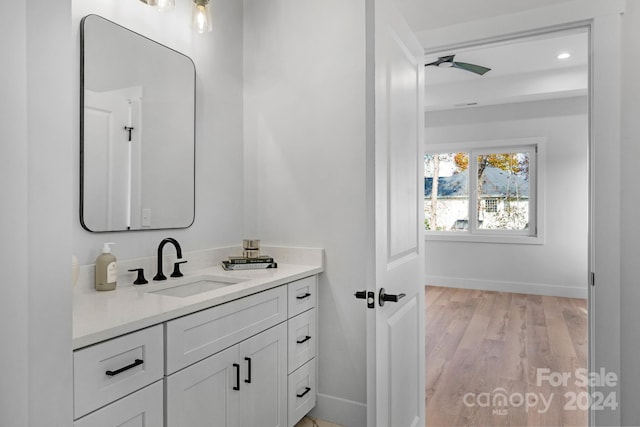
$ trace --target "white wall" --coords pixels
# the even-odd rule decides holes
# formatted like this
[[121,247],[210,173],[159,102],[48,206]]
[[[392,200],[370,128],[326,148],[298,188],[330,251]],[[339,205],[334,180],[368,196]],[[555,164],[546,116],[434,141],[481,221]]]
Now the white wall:
[[622,424],[628,426],[640,426],[640,407],[637,403],[640,398],[640,364],[637,359],[640,352],[640,311],[637,306],[640,301],[640,282],[638,274],[638,265],[640,254],[640,224],[638,213],[640,209],[640,170],[637,163],[640,158],[640,104],[638,100],[640,93],[640,50],[637,45],[640,38],[640,4],[636,1],[627,1],[627,8],[623,18],[623,30],[622,47],[623,51],[622,74],[622,109],[621,178],[622,184],[621,193],[625,195],[622,199],[621,220],[621,337],[621,394]]
[[71,292],[69,262],[72,208],[70,191],[72,154],[71,99],[71,52],[69,48],[70,2],[60,1],[55,4],[42,0],[36,0],[16,5],[6,1],[0,8],[2,58],[8,58],[1,71],[3,102],[0,118],[2,171],[1,190],[3,203],[2,216],[2,245],[3,297],[0,303],[3,345],[0,357],[4,373],[0,388],[0,425],[14,426],[35,425],[70,425],[72,411],[71,388]]
[[26,5],[21,2],[0,2],[0,57],[12,59],[4,62],[0,69],[1,91],[3,100],[0,104],[0,198],[3,202],[3,207],[0,211],[0,223],[2,238],[0,242],[0,267],[3,272],[2,282],[3,296],[0,300],[0,334],[3,340],[0,356],[0,366],[5,367],[0,387],[0,425],[15,426],[26,426],[28,421],[28,275],[28,225],[27,221],[28,207],[27,197],[28,185],[26,178],[28,164],[27,141],[27,105],[26,101],[27,69],[26,28]]
[[316,414],[322,418],[352,426],[365,425],[366,414],[364,405],[366,398],[365,305],[353,297],[354,292],[365,288],[366,240],[365,217],[365,1],[245,0],[244,42],[245,54],[245,117],[246,217],[247,231],[269,244],[322,247],[326,254],[326,272],[319,277],[319,396]]
[[[82,17],[91,13],[97,14],[168,46],[190,57],[195,62],[196,71],[196,207],[194,224],[188,229],[107,233],[90,233],[82,229],[76,213],[73,223],[73,252],[79,259],[81,264],[93,264],[105,240],[116,242],[112,252],[120,259],[155,256],[158,244],[165,237],[174,236],[186,251],[239,244],[243,236],[243,150],[242,107],[243,103],[242,72],[242,2],[212,0],[214,24],[212,33],[197,34],[190,27],[190,1],[176,1],[176,10],[164,14],[138,1],[107,0],[99,2],[92,0],[72,0],[72,41],[74,69],[79,70],[79,25]],[[72,189],[74,212],[79,204],[79,176],[74,172]],[[74,141],[74,171],[79,170],[79,136],[76,131]],[[75,72],[73,100],[79,99],[79,71]],[[79,105],[74,101],[74,110],[70,113],[74,119],[74,129],[78,129]]]
[[53,3],[45,0],[39,0],[27,3],[27,128],[28,164],[26,177],[28,185],[28,248],[29,318],[28,322],[29,338],[29,425],[68,425],[72,411],[71,401],[72,385],[71,354],[71,305],[70,238],[73,208],[71,184],[73,147],[73,132],[71,114],[74,102],[72,96],[72,52],[69,48],[70,2],[65,1]]
[[544,227],[545,241],[544,245],[433,241],[426,237],[426,279],[428,284],[587,298],[588,260],[587,246],[588,238],[588,99],[583,97],[426,113],[426,142],[431,144],[531,137],[546,137],[546,187],[540,196],[545,198],[546,216]]

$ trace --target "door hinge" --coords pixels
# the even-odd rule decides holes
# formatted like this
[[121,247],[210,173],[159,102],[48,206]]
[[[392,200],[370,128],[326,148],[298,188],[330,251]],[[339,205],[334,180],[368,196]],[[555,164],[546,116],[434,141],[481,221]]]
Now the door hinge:
[[590,274],[590,282],[591,286],[595,286],[595,274],[596,273],[592,272]]

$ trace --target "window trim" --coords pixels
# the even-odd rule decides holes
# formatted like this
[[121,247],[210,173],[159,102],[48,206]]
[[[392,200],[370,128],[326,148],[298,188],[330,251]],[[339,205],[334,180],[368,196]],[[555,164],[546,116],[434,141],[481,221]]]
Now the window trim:
[[[531,147],[535,155],[532,163],[530,159],[530,167],[535,173],[530,174],[529,193],[529,199],[530,207],[529,211],[530,227],[528,233],[509,230],[481,230],[476,228],[474,218],[469,217],[469,231],[438,231],[424,230],[425,241],[475,242],[482,243],[529,244],[541,245],[545,243],[546,167],[546,137],[531,137],[529,138],[516,138],[497,140],[475,141],[456,143],[446,143],[426,144],[424,154],[435,154],[453,152],[468,152],[470,156],[470,170],[475,170],[475,160],[472,153],[492,151],[501,151],[507,148],[521,150]],[[477,196],[475,191],[469,191],[469,206],[475,206]]]

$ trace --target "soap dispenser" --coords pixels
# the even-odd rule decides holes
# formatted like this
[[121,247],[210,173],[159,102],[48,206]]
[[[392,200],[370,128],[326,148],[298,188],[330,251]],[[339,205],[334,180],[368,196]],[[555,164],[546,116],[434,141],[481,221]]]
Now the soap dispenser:
[[101,255],[98,256],[96,260],[95,271],[95,289],[98,291],[107,291],[116,289],[117,269],[116,257],[111,252],[110,244],[111,245],[115,244],[110,242],[104,243]]

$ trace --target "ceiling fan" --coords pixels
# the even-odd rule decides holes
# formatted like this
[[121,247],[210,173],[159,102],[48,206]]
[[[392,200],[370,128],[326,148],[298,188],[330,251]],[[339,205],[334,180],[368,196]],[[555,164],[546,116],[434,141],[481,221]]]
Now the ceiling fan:
[[427,66],[437,66],[443,68],[456,68],[467,71],[482,75],[491,70],[491,69],[486,67],[474,64],[459,62],[454,61],[455,55],[449,55],[440,57],[435,61],[424,65]]

